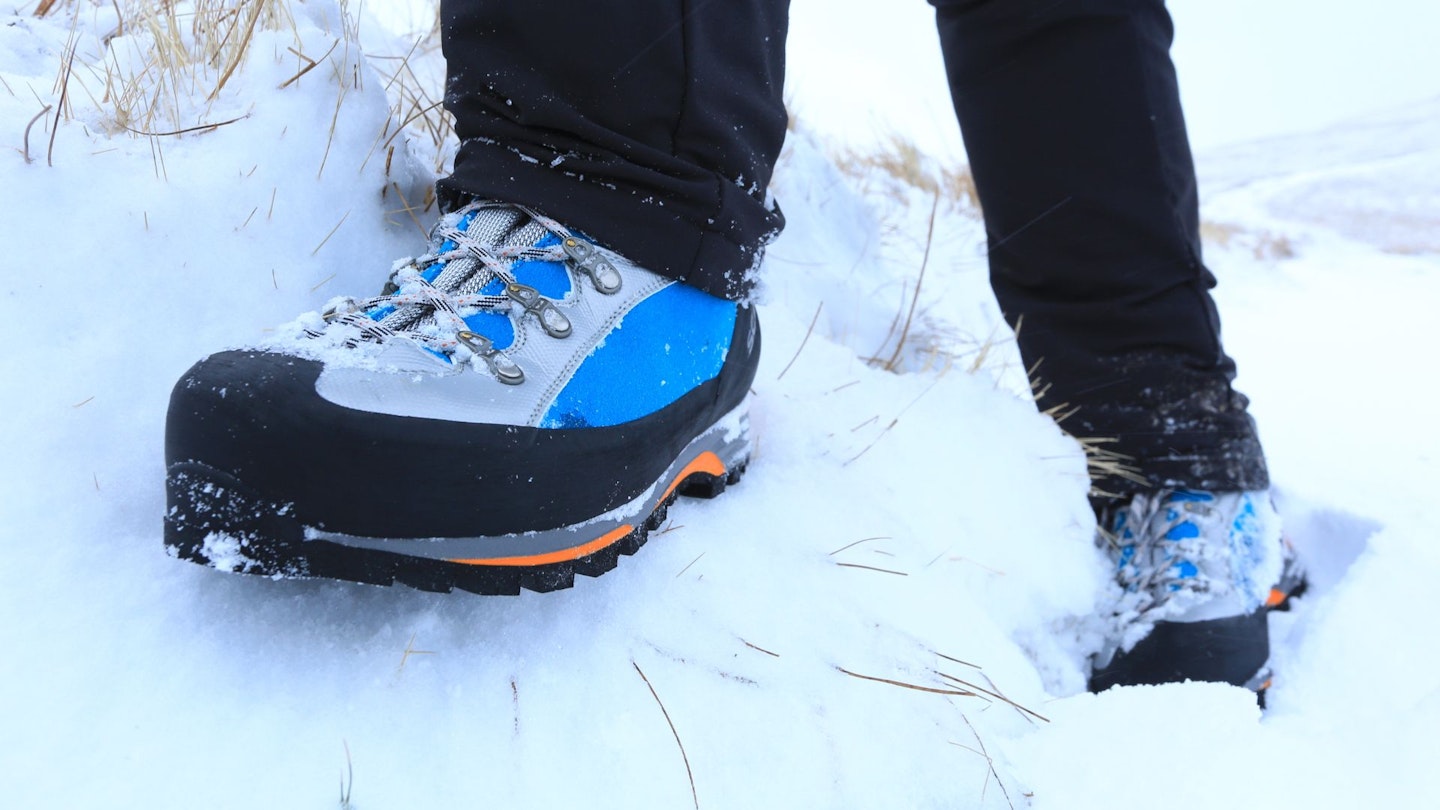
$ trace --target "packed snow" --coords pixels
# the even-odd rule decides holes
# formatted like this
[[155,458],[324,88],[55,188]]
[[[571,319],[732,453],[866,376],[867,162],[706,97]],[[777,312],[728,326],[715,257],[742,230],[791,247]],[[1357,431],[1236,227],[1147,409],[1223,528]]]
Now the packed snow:
[[[753,808],[1412,807],[1440,794],[1433,729],[1440,725],[1440,657],[1428,641],[1440,560],[1432,490],[1440,475],[1426,361],[1440,278],[1440,94],[1307,134],[1277,134],[1199,153],[1208,250],[1227,334],[1267,445],[1286,528],[1311,568],[1312,591],[1272,624],[1278,680],[1263,714],[1248,691],[1206,683],[1084,692],[1087,656],[1099,647],[1111,587],[1087,503],[1082,451],[1032,404],[986,283],[983,228],[964,195],[940,198],[873,167],[837,168],[834,157],[874,135],[846,136],[842,117],[809,116],[806,96],[773,186],[791,224],[768,254],[760,300],[765,347],[751,418],[758,448],[746,479],[715,501],[682,501],[640,554],[568,591],[497,598],[238,575],[172,560],[162,550],[163,424],[170,385],[204,353],[249,343],[335,295],[375,293],[394,259],[421,250],[427,188],[444,153],[398,93],[439,93],[440,57],[393,19],[346,13],[331,0],[278,3],[212,100],[225,65],[201,66],[145,119],[118,120],[119,77],[141,70],[158,29],[120,24],[110,0],[76,0],[37,18],[33,1],[0,0],[0,171],[7,202],[0,226],[10,343],[0,357],[3,465],[0,484],[0,808],[231,808],[668,807]],[[823,62],[800,36],[791,59],[812,85]],[[946,132],[913,137],[935,151],[926,173],[950,165]],[[797,28],[817,8],[796,0]],[[933,41],[916,58],[939,64]],[[391,80],[407,53],[413,73]]]

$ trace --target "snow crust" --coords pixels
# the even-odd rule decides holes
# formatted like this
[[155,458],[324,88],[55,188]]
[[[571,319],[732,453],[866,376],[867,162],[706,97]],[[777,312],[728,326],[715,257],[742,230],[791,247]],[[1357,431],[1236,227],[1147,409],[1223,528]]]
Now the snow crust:
[[[1440,657],[1428,639],[1440,559],[1433,495],[1440,453],[1427,375],[1439,282],[1440,100],[1315,133],[1200,154],[1209,250],[1230,346],[1268,446],[1288,531],[1312,567],[1312,593],[1274,625],[1277,682],[1263,716],[1245,691],[1200,683],[1083,694],[1086,658],[1101,645],[1098,617],[1113,596],[1085,500],[1084,461],[1077,447],[1029,404],[985,281],[984,234],[972,210],[942,204],[911,333],[895,348],[923,257],[930,198],[836,171],[813,129],[793,134],[773,188],[792,224],[768,254],[760,305],[766,347],[750,421],[759,448],[746,480],[715,501],[682,501],[640,555],[566,593],[490,598],[241,576],[178,562],[161,550],[163,418],[170,385],[204,353],[246,343],[337,294],[369,295],[424,239],[386,187],[414,190],[433,179],[416,149],[400,148],[388,170],[372,149],[390,114],[382,80],[354,47],[335,49],[323,65],[280,90],[298,68],[290,47],[317,57],[341,37],[340,11],[328,0],[294,4],[294,30],[258,32],[249,58],[215,102],[184,111],[194,123],[247,116],[219,129],[161,138],[114,132],[76,84],[46,165],[52,115],[34,125],[25,163],[23,128],[55,91],[71,20],[33,17],[30,3],[0,0],[0,162],[8,346],[0,356],[0,650],[0,807],[336,807],[353,765],[350,807],[988,807],[1412,806],[1440,793],[1432,739],[1440,718]],[[98,64],[113,20],[110,3],[80,4],[76,67]],[[403,55],[412,43],[361,23],[369,56]]]

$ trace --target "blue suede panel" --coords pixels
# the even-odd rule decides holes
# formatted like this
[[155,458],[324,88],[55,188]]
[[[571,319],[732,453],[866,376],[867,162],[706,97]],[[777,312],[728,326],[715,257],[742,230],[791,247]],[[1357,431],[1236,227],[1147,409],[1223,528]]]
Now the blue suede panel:
[[540,425],[547,428],[597,427],[617,425],[648,415],[672,403],[697,386],[717,376],[725,361],[736,320],[736,305],[677,282],[650,296],[629,312],[583,363],[550,407]]
[[483,310],[463,319],[470,330],[491,340],[494,348],[501,350],[507,349],[513,344],[515,337],[515,330],[513,322],[508,314],[487,311]]
[[[519,283],[533,287],[545,297],[556,300],[562,300],[571,290],[571,276],[562,262],[540,261],[516,261],[511,268],[511,272]],[[533,245],[537,248],[546,248],[560,244],[560,238],[549,232]]]

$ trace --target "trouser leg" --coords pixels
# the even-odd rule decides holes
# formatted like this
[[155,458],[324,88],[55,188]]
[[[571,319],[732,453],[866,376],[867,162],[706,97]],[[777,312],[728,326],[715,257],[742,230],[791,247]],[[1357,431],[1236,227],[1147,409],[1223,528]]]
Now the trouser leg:
[[782,97],[788,0],[633,0],[589,3],[570,0],[442,0],[442,36],[448,71],[445,103],[454,116],[461,145],[453,175],[440,183],[442,200],[483,197],[530,205],[615,249],[646,268],[682,280],[720,296],[739,299],[748,292],[761,247],[784,225],[777,209],[767,203],[767,189],[788,121]]
[[1113,449],[1133,459],[1146,483],[1109,476],[1097,481],[1097,489],[1118,494],[1158,486],[1219,490],[1258,489],[1268,485],[1265,463],[1245,398],[1231,388],[1235,367],[1221,346],[1217,312],[1208,291],[1216,281],[1201,261],[1196,184],[1169,48],[1173,30],[1162,0],[934,0],[950,86],[985,216],[993,287],[1037,384],[1041,408],[1076,409],[1063,425],[1079,437],[1114,437]]

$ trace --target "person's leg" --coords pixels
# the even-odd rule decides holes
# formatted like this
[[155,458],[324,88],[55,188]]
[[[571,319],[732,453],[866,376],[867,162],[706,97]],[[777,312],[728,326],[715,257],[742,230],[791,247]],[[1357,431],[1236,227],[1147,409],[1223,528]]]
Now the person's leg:
[[1210,679],[1264,689],[1268,654],[1266,614],[1298,586],[1269,499],[1265,461],[1244,397],[1231,388],[1236,367],[1221,347],[1218,313],[1208,291],[1216,282],[1201,261],[1195,176],[1169,52],[1173,29],[1162,0],[934,0],[952,93],[984,214],[989,243],[992,285],[1032,372],[1042,408],[1074,409],[1063,425],[1081,438],[1107,438],[1139,476],[1104,475],[1095,480],[1102,532],[1125,594],[1115,608],[1108,646],[1095,657],[1090,687]]
[[682,280],[718,296],[740,299],[749,290],[760,247],[783,226],[777,210],[767,202],[767,187],[787,129],[782,93],[788,0],[632,0],[621,3],[576,3],[569,0],[443,0],[443,43],[448,65],[446,99],[462,143],[453,175],[440,183],[443,198],[479,197],[526,204],[588,234],[652,271]]
[[1116,439],[1111,446],[1141,472],[1144,483],[1113,476],[1096,482],[1098,490],[1122,495],[1151,488],[1185,487],[1224,491],[1264,489],[1268,484],[1263,454],[1244,397],[1230,387],[1236,368],[1221,346],[1218,316],[1209,292],[1215,280],[1201,261],[1195,177],[1169,48],[1173,32],[1162,0],[935,0],[948,77],[983,209],[989,240],[992,284],[1002,309],[1014,327],[1027,367],[1033,367],[1041,408],[1074,408],[1064,427],[1079,437]]

